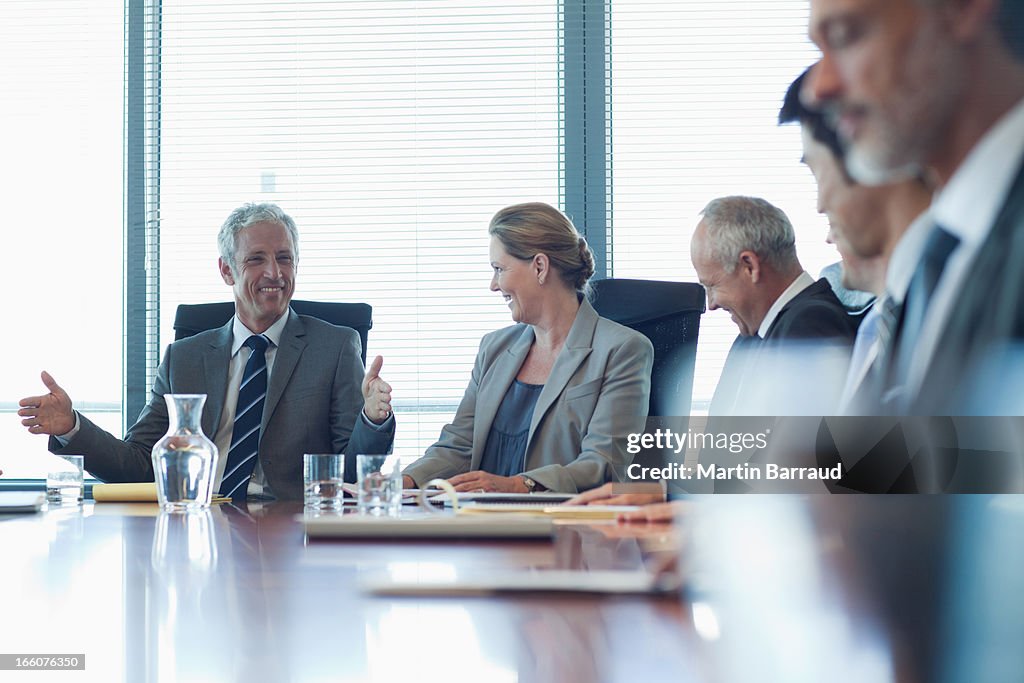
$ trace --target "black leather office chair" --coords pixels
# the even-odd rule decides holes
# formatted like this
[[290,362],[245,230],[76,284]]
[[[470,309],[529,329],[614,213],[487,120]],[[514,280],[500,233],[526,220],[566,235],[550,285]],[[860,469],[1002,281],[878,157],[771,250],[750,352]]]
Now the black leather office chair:
[[[345,303],[292,300],[290,305],[299,315],[306,315],[320,319],[335,325],[349,327],[357,331],[360,337],[362,359],[365,366],[368,332],[372,327],[372,307],[365,303]],[[231,318],[235,311],[234,301],[202,304],[182,304],[178,306],[174,322],[175,340],[183,339],[204,331],[222,326]]]
[[705,290],[700,284],[626,279],[604,279],[590,282],[593,289],[592,304],[598,314],[642,333],[650,339],[654,347],[654,358],[649,415],[654,416],[688,416],[690,409],[700,317],[705,310]]

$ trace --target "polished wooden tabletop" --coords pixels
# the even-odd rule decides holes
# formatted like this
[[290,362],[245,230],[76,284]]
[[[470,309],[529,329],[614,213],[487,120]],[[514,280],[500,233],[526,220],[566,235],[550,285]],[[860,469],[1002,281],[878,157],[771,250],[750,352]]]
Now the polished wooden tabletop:
[[[204,514],[166,514],[149,504],[88,504],[0,520],[1,653],[85,653],[86,672],[0,672],[0,680],[209,681],[869,681],[946,682],[1024,679],[1024,498],[1008,496],[716,496],[687,503],[674,526],[560,525],[553,541],[343,541],[306,539],[297,505],[217,506]],[[404,579],[513,568],[631,569],[658,572],[672,563],[685,579],[684,591],[670,596],[524,595],[493,597],[392,598],[363,593],[361,579],[386,575]]]
[[[679,598],[535,596],[476,598],[387,598],[363,594],[359,578],[386,574],[401,578],[513,567],[642,568],[654,556],[637,537],[600,532],[586,526],[560,529],[557,541],[351,542],[306,539],[299,519],[301,505],[279,504],[241,508],[221,504],[202,514],[160,514],[155,504],[86,504],[79,508],[56,508],[36,515],[0,521],[0,587],[5,614],[0,627],[0,653],[86,653],[88,680],[127,681],[595,681],[676,680],[658,671],[662,664],[685,665],[680,646],[689,636]],[[647,537],[664,547],[666,529]]]

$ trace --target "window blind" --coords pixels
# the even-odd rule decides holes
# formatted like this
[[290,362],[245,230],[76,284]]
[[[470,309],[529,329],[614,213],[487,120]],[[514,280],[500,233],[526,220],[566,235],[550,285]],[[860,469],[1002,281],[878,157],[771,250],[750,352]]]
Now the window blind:
[[6,298],[4,334],[0,335],[0,441],[5,446],[0,462],[5,478],[43,478],[49,465],[45,437],[29,435],[15,415],[18,398],[46,393],[38,372],[48,370],[88,417],[117,433],[121,428],[122,255],[123,3],[82,0],[4,0],[0,5],[0,148],[3,154],[0,174],[8,252],[4,277],[13,287]]
[[[816,191],[812,176],[800,163],[799,128],[775,125],[777,113],[788,84],[818,56],[806,36],[808,5],[806,0],[728,0],[673,2],[654,0],[614,0],[611,11],[614,244],[614,276],[686,281],[697,281],[689,259],[689,240],[709,199],[737,194],[760,196],[785,210],[795,228],[800,262],[813,277],[827,264],[839,260],[834,249],[825,243],[827,222],[816,214]],[[702,317],[694,387],[694,411],[706,410],[737,329],[727,313],[717,310]]]
[[367,356],[384,355],[383,377],[394,386],[394,404],[399,425],[395,451],[408,458],[421,454],[452,414],[465,388],[482,334],[512,323],[501,297],[489,291],[487,221],[496,210],[514,202],[538,200],[560,205],[558,3],[554,0],[481,1],[428,3],[405,0],[361,2],[304,2],[168,0],[162,1],[160,164],[160,301],[162,346],[170,342],[176,305],[232,298],[216,271],[216,230],[232,209],[246,201],[275,201],[296,220],[301,235],[296,298],[370,303],[375,309]]

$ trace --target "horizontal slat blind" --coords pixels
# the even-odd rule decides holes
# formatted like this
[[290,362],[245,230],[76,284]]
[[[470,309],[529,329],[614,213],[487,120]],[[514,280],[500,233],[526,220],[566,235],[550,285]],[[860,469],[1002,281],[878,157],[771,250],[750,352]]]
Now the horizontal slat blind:
[[[784,92],[791,81],[817,57],[806,36],[808,5],[806,0],[729,0],[670,2],[662,0],[614,0],[611,13],[614,188],[614,276],[696,281],[689,257],[689,241],[703,207],[713,197],[735,194],[759,195],[783,209],[795,226],[799,256],[806,270],[815,277],[823,266],[838,259],[835,250],[824,242],[828,225],[817,215],[814,180],[800,163],[799,131],[793,126],[779,128],[775,123]],[[728,350],[738,331],[726,313],[717,311],[702,318],[694,391],[694,410],[706,409]]]
[[245,201],[275,201],[294,217],[301,231],[297,298],[331,301],[366,301],[375,308],[368,355],[384,355],[384,377],[392,383],[399,427],[396,451],[414,456],[433,440],[461,397],[482,335],[512,322],[499,296],[489,291],[486,224],[494,211],[512,202],[536,200],[559,204],[558,9],[556,0],[441,2],[378,0],[370,2],[305,2],[164,0],[162,53],[161,228],[161,330],[164,344],[173,339],[172,321],[176,304],[230,299],[231,293],[217,275],[215,233],[228,212]]
[[122,135],[124,51],[123,3],[88,0],[3,0],[0,4],[0,191],[3,200],[7,252],[3,277],[11,287],[5,302],[3,333],[0,337],[0,463],[5,478],[44,477],[50,464],[44,437],[29,435],[14,413],[20,398],[45,392],[38,373],[46,368],[67,391],[80,411],[117,434],[121,429],[122,347]]

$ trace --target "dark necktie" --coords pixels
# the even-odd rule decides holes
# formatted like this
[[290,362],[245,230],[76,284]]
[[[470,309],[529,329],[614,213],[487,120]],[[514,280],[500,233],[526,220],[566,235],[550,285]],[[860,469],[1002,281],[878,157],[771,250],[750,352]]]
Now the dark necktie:
[[911,360],[917,347],[925,316],[935,290],[950,256],[961,240],[937,225],[931,232],[926,243],[921,260],[912,277],[904,304],[903,316],[896,330],[894,352],[888,378],[888,387],[902,388],[907,382]]
[[236,501],[244,501],[247,493],[247,483],[255,467],[260,437],[260,429],[267,388],[267,369],[265,353],[270,342],[262,335],[252,335],[243,344],[253,350],[246,365],[238,394],[230,448],[219,494],[232,498]]

